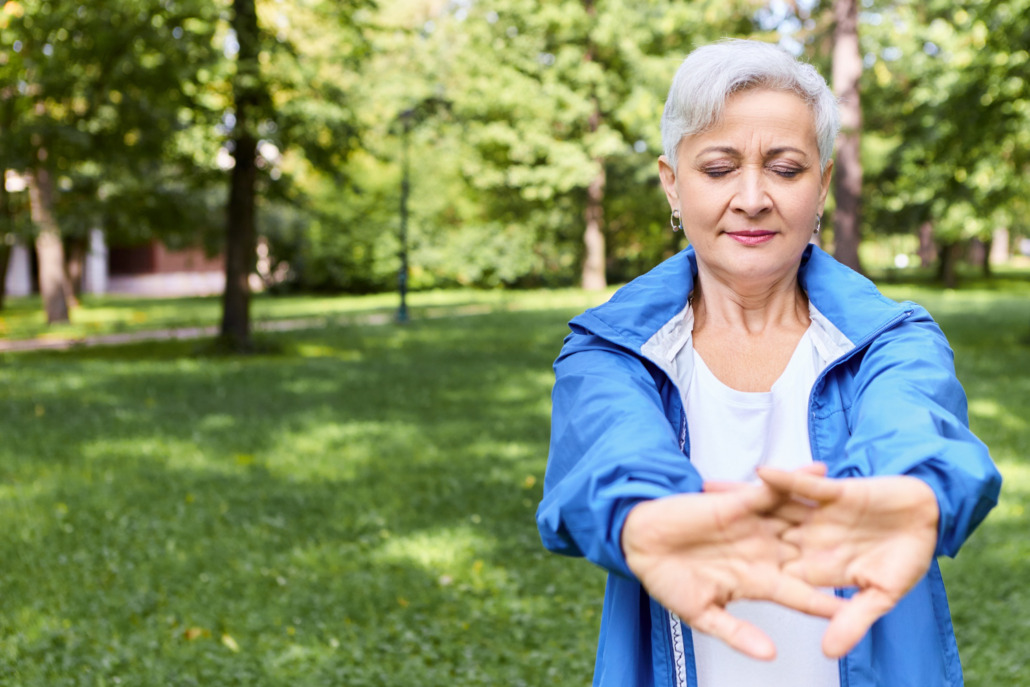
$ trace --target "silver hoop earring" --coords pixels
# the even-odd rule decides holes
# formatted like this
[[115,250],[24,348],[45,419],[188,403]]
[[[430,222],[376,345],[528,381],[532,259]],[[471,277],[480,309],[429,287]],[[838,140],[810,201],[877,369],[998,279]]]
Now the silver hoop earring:
[[670,225],[674,233],[683,229],[681,217],[680,210],[677,209],[672,211],[670,221]]
[[817,215],[816,218],[816,223],[815,225],[814,234],[818,235],[820,233],[821,229],[821,215]]

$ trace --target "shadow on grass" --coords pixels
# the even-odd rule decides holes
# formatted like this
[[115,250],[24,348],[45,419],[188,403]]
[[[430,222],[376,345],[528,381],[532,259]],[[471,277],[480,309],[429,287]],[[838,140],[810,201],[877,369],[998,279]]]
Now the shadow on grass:
[[22,356],[0,368],[11,391],[3,400],[0,513],[7,525],[1,536],[0,679],[17,684],[98,684],[106,680],[155,684],[529,685],[589,680],[603,579],[596,571],[582,584],[587,566],[548,556],[539,545],[533,521],[547,450],[550,370],[569,312],[530,312],[369,328],[344,328],[284,336],[290,354],[239,359],[194,358],[189,343],[178,342]]

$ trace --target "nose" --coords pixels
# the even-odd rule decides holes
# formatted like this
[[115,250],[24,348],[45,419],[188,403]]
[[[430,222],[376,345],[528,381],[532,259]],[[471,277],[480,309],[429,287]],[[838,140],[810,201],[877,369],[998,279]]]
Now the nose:
[[757,217],[771,208],[772,200],[766,187],[766,181],[764,177],[763,170],[748,166],[743,168],[737,179],[737,185],[732,200],[732,207],[733,211],[744,214],[748,217]]

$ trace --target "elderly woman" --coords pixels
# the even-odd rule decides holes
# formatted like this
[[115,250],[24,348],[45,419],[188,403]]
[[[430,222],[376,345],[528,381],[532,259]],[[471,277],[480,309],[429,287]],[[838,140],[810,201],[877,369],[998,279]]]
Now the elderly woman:
[[774,46],[752,41],[729,41],[696,49],[675,76],[661,123],[665,153],[658,161],[661,182],[671,207],[673,228],[683,230],[691,246],[616,293],[609,302],[575,318],[555,367],[551,448],[538,524],[546,547],[556,552],[586,557],[609,571],[594,679],[594,685],[857,687],[877,685],[931,687],[963,684],[944,589],[935,556],[953,555],[996,502],[1001,481],[984,445],[969,431],[964,397],[945,337],[926,311],[914,304],[889,301],[869,282],[809,243],[818,231],[831,176],[833,143],[839,125],[835,99],[817,72]]

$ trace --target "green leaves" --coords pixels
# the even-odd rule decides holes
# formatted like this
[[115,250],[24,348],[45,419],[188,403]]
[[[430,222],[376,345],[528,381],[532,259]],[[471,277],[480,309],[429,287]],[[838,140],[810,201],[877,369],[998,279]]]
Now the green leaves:
[[[421,80],[434,84],[452,104],[453,114],[462,129],[453,144],[461,147],[465,157],[460,168],[472,193],[470,198],[483,218],[521,226],[534,242],[517,244],[534,252],[519,261],[531,269],[521,280],[554,279],[555,261],[539,259],[544,252],[560,254],[570,266],[579,263],[588,187],[605,171],[609,188],[622,190],[626,196],[604,198],[604,212],[608,225],[626,227],[625,233],[608,232],[614,244],[608,267],[616,278],[625,275],[627,249],[657,263],[668,245],[649,229],[664,223],[665,201],[658,187],[655,158],[659,152],[659,121],[666,91],[675,68],[694,42],[714,38],[736,26],[737,7],[731,3],[609,2],[506,0],[433,15],[431,31],[415,43],[431,58],[418,64]],[[474,217],[461,218],[469,226],[493,226]],[[573,275],[563,270],[562,279]]]
[[1028,193],[1026,144],[1030,142],[1030,95],[1025,78],[1028,25],[1025,18],[1030,10],[1026,0],[998,0],[986,3],[931,3],[927,6],[895,2],[877,10],[882,22],[862,26],[864,47],[875,61],[864,84],[871,98],[864,100],[868,128],[886,133],[896,145],[878,164],[880,173],[866,178],[871,227],[906,232],[925,220],[933,222],[937,235],[946,243],[976,237],[987,238],[997,226],[1024,232],[1030,229],[1023,218]]

